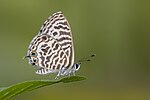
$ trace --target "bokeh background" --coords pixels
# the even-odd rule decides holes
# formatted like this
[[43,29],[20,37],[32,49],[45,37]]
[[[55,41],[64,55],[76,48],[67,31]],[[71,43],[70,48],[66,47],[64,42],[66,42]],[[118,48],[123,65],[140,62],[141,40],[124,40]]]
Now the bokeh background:
[[0,0],[0,87],[8,86],[17,83],[29,80],[44,79],[51,79],[55,77],[55,75],[47,75],[41,76],[34,73],[36,68],[29,65],[27,60],[21,59],[26,55],[28,46],[33,37],[38,33],[39,29],[45,20],[53,13],[61,10],[67,18],[71,26],[74,39],[75,51],[75,58],[76,60],[94,53],[96,56],[91,62],[83,63],[80,70],[76,73],[82,76],[86,76],[88,79],[84,81],[66,84],[59,84],[43,88],[14,97],[12,100],[82,100],[150,100],[150,2],[147,0]]

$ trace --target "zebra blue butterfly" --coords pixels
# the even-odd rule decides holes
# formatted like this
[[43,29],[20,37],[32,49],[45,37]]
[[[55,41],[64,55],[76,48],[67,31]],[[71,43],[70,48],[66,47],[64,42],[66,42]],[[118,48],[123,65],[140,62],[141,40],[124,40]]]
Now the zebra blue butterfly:
[[42,74],[57,73],[56,79],[61,76],[75,74],[76,71],[79,70],[80,66],[81,63],[74,63],[74,51],[73,40],[70,26],[67,20],[64,15],[61,11],[55,13],[46,20],[40,29],[39,33],[33,38],[29,45],[27,54],[26,58],[27,56],[29,63],[30,64],[38,67],[37,68],[36,74]]

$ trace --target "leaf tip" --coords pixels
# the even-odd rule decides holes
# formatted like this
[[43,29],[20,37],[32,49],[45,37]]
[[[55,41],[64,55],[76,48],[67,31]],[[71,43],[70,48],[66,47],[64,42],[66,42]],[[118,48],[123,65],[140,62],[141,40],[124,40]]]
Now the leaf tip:
[[60,80],[61,82],[66,83],[72,82],[85,80],[86,78],[85,77],[77,76],[69,76],[71,77],[66,77]]

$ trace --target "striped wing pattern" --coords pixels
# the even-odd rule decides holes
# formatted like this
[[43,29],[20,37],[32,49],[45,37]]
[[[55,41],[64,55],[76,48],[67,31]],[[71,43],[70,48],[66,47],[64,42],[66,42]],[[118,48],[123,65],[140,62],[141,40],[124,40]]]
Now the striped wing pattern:
[[[45,74],[59,72],[62,68],[69,69],[73,66],[74,60],[74,51],[72,37],[71,30],[69,24],[64,16],[62,12],[58,12],[56,13],[55,13],[46,20],[42,26],[37,36],[34,37],[29,46],[28,51],[28,55],[30,56],[28,59],[30,64],[34,65],[39,66],[38,70],[35,72],[38,74]],[[33,55],[31,54],[36,53]]]
[[63,66],[69,63],[67,57],[67,56],[64,51],[56,40],[50,36],[45,35],[41,35],[37,38],[41,38],[45,37],[49,40],[42,40],[42,42],[38,44],[37,48],[38,56],[37,54],[38,62],[38,66],[41,66],[37,71],[36,73],[39,74],[45,74],[58,72]]
[[74,53],[73,42],[72,37],[71,30],[70,26],[67,20],[61,11],[60,11],[56,13],[55,13],[46,20],[42,26],[38,34],[46,34],[51,36],[55,39],[57,40],[60,45],[62,49],[63,49],[66,54],[69,61],[68,65],[65,66],[69,66],[68,67],[73,65],[74,61],[74,55],[73,51]]

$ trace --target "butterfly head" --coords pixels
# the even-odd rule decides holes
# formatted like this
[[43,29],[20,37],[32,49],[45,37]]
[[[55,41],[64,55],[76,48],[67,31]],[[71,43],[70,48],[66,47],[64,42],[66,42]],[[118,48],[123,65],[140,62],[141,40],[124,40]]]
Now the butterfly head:
[[91,61],[91,59],[89,59],[95,56],[95,54],[93,54],[89,56],[89,57],[83,58],[73,65],[73,67],[75,70],[76,71],[80,69],[80,65],[84,62]]
[[75,70],[76,71],[80,69],[80,64],[79,63],[75,63],[77,64],[73,64],[75,65],[73,66]]

